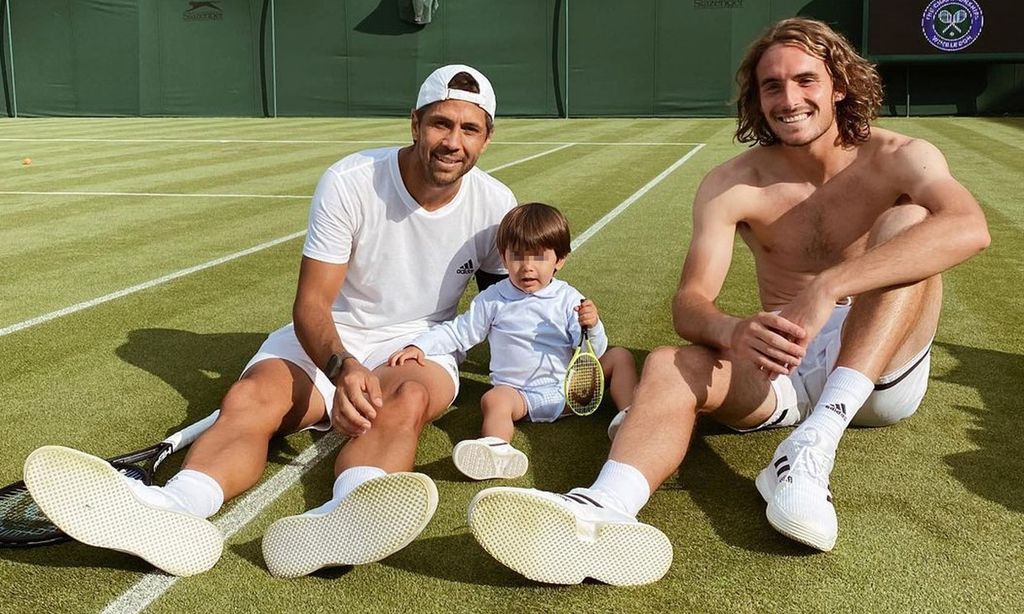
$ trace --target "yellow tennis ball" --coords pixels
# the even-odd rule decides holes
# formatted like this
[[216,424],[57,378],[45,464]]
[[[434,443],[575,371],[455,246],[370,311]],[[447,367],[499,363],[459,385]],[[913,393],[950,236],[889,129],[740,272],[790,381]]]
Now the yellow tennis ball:
[[29,157],[27,157],[22,160],[22,164],[25,166],[31,165],[33,160]]

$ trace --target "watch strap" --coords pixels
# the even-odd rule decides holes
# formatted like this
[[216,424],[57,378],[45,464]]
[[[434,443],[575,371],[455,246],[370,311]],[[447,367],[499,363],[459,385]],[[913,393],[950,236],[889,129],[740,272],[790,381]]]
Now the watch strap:
[[333,353],[330,357],[324,370],[325,375],[332,381],[341,373],[342,367],[345,360],[357,358],[351,353],[347,351]]

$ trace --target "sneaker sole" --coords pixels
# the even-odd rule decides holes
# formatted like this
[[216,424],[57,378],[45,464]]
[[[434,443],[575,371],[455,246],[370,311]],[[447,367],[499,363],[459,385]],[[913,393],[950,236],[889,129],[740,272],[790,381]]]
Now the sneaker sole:
[[24,480],[33,499],[48,518],[65,533],[81,543],[136,555],[165,572],[178,576],[188,576],[207,571],[219,560],[223,547],[223,536],[215,526],[206,520],[185,513],[156,508],[138,500],[124,482],[118,471],[101,459],[72,449],[56,446],[45,446],[34,451],[25,461]]
[[509,454],[500,454],[491,449],[488,445],[481,442],[471,440],[460,442],[453,450],[453,461],[457,469],[466,476],[474,480],[482,480],[499,478],[510,479],[521,477],[527,472],[529,462],[527,456],[519,450],[514,450]]
[[664,576],[672,563],[673,551],[671,543],[663,533],[654,527],[638,523],[579,523],[573,514],[554,503],[518,492],[495,489],[479,495],[470,505],[469,524],[475,538],[489,554],[506,566],[532,580],[553,584],[578,584],[588,577],[612,585],[640,585],[655,582]]
[[315,516],[303,515],[281,518],[269,527],[261,542],[264,559],[271,574],[280,577],[300,577],[325,567],[365,564],[383,559],[408,545],[423,531],[435,512],[438,500],[437,488],[429,477],[418,473],[395,473],[365,482],[356,488],[330,513]]
[[824,552],[831,551],[835,544],[837,535],[825,535],[812,530],[798,522],[791,519],[773,503],[769,503],[766,513],[769,524],[778,531],[791,539]]

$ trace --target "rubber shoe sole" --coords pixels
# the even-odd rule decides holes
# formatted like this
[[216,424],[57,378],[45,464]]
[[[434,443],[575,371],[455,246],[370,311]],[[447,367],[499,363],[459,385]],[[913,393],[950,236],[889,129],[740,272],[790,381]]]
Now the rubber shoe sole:
[[437,488],[428,476],[417,473],[394,473],[367,481],[357,487],[329,513],[320,515],[299,515],[279,519],[269,527],[261,542],[264,558],[271,574],[280,577],[300,577],[325,567],[365,564],[383,559],[408,545],[423,531],[435,512],[438,500]]
[[663,577],[671,565],[673,554],[672,545],[664,534],[654,527],[636,522],[579,522],[574,514],[557,503],[516,491],[494,488],[480,493],[470,504],[469,524],[475,538],[489,554],[503,564],[531,580],[553,584],[578,584],[588,577],[612,585],[640,585],[654,582]]
[[153,507],[137,499],[116,469],[100,458],[72,449],[56,446],[47,446],[35,450],[25,461],[24,480],[32,497],[43,512],[55,525],[75,540],[89,545],[134,554],[165,572],[178,576],[188,576],[207,571],[219,560],[223,547],[223,535],[210,521],[189,514]]
[[769,503],[766,514],[769,524],[778,531],[791,539],[824,552],[832,551],[836,541],[836,534],[827,535],[813,530],[801,523],[790,518],[774,504]]
[[474,480],[482,480],[498,478],[511,479],[522,477],[527,472],[529,464],[528,458],[524,453],[509,446],[491,446],[478,440],[466,440],[460,442],[454,447],[452,457],[456,468],[464,475]]

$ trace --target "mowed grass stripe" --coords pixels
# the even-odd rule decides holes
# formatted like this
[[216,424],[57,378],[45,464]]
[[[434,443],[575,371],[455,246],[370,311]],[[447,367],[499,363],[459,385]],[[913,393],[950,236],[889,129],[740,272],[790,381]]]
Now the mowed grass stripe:
[[[296,231],[305,225],[309,204],[302,199],[291,202],[270,202],[246,199],[183,198],[169,205],[163,199],[145,198],[76,198],[79,205],[63,209],[64,223],[55,229],[53,219],[45,222],[46,229],[25,226],[3,233],[17,251],[5,259],[5,266],[24,271],[9,288],[23,301],[6,303],[0,309],[0,323],[34,318],[41,311],[59,310],[69,303],[76,304],[113,291],[119,286],[140,284],[156,271],[195,266],[197,258],[211,258],[281,236],[282,229]],[[548,149],[494,166],[499,169],[540,163],[539,158],[566,147]]]
[[1024,122],[1019,119],[1007,118],[1003,121],[998,118],[964,118],[959,123],[962,128],[977,133],[979,137],[988,141],[993,145],[997,145],[1012,150],[1024,150],[1024,145],[1021,141],[1021,136],[1024,132]]
[[176,118],[173,124],[164,119],[130,118],[100,119],[60,119],[52,121],[37,118],[11,119],[0,119],[0,126],[5,126],[4,136],[11,138],[49,138],[62,139],[73,138],[124,139],[155,138],[178,139],[242,138],[267,139],[309,138],[314,139],[341,138],[408,139],[408,120],[385,118],[373,120],[358,120],[334,118],[313,118],[268,120],[248,118]]
[[[574,147],[551,156],[545,164],[524,168],[511,169],[500,178],[507,181],[521,202],[541,200],[561,209],[570,220],[570,227],[576,236],[625,199],[684,154],[693,146],[667,147],[634,147]],[[600,191],[589,189],[598,180],[603,187]],[[629,164],[623,164],[624,155],[630,159]]]

